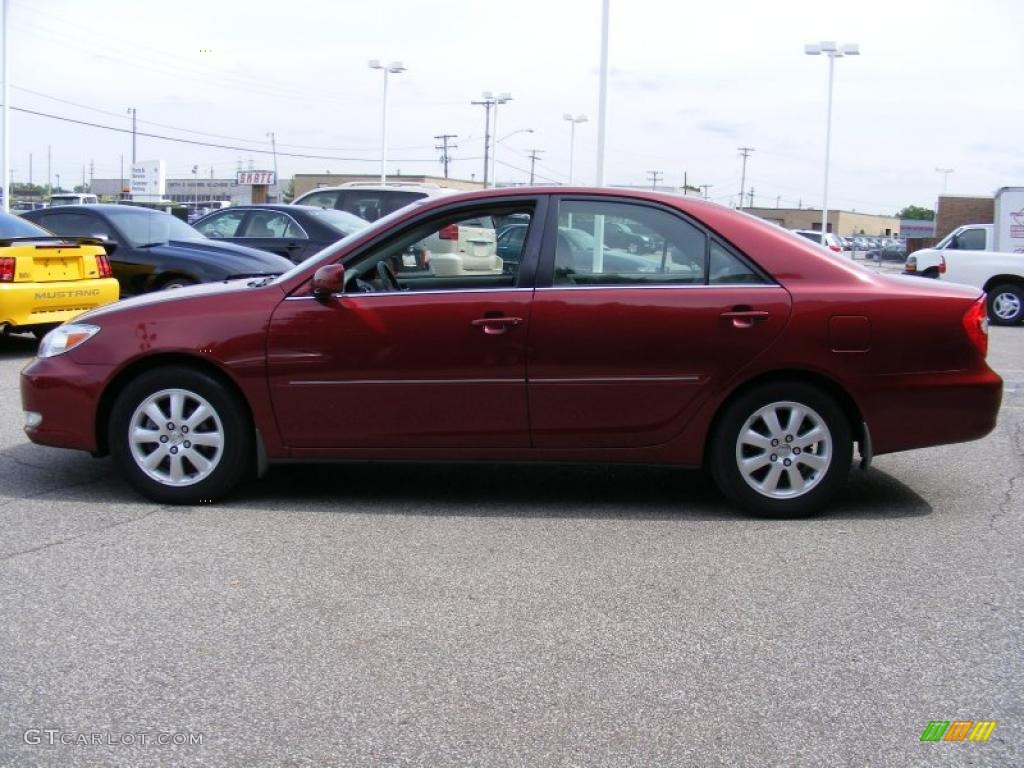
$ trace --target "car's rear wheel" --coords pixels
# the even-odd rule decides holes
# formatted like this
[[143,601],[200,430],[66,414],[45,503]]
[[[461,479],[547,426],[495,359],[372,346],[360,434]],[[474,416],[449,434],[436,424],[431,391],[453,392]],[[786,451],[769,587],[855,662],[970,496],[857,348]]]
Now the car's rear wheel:
[[216,500],[231,491],[244,476],[252,455],[252,430],[246,410],[225,386],[207,373],[187,368],[173,367],[152,370],[131,381],[118,396],[111,413],[109,425],[109,442],[111,454],[128,481],[142,494],[161,503],[185,504]]
[[800,517],[819,511],[845,480],[852,460],[852,439],[848,420],[834,400],[816,387],[799,382],[776,382],[758,387],[739,396],[725,408],[713,438],[710,457],[711,471],[721,491],[743,510],[760,515],[774,517]]
[[1020,323],[1024,317],[1024,290],[1021,286],[1013,284],[1002,284],[995,287],[988,292],[988,315],[991,322],[998,325],[1014,325]]
[[160,286],[160,290],[168,290],[186,287],[197,284],[197,281],[183,276],[172,276],[163,281]]

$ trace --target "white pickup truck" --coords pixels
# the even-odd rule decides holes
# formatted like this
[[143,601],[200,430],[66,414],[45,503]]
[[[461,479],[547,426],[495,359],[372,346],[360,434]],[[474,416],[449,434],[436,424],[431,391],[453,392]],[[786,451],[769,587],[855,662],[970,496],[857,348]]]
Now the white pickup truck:
[[1024,321],[1024,253],[965,251],[947,251],[944,256],[940,276],[942,280],[970,285],[980,288],[986,292],[989,321],[998,325],[1014,325]]
[[904,267],[904,273],[934,278],[939,276],[944,264],[948,262],[954,252],[982,254],[995,252],[1024,253],[1024,187],[1005,187],[998,190],[994,197],[994,224],[981,223],[963,225],[952,231],[932,248],[922,249],[909,254]]
[[971,224],[961,226],[951,232],[933,247],[915,251],[908,256],[904,266],[904,273],[934,278],[938,277],[943,266],[943,256],[953,251],[989,252],[994,251],[994,226],[990,224]]

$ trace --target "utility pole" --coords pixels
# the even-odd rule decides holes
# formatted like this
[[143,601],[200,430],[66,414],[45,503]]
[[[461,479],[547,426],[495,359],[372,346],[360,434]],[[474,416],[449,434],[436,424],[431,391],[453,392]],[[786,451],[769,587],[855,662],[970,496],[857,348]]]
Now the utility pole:
[[752,186],[749,193],[749,207],[753,208],[754,206],[754,189]]
[[49,194],[52,190],[51,182],[52,182],[52,161],[51,145],[48,145],[47,152],[47,193]]
[[698,186],[700,190],[702,190],[704,199],[708,201],[708,190],[714,185],[708,184],[703,184]]
[[534,171],[536,162],[539,158],[539,155],[545,150],[537,149],[531,149],[529,155],[531,162],[529,184],[533,185],[535,181],[535,175]]
[[132,161],[133,167],[136,163],[136,138],[137,140],[136,132],[136,108],[133,107],[128,109],[127,113],[132,115]]
[[739,201],[739,207],[743,208],[743,200],[745,189],[745,178],[747,158],[749,157],[750,153],[754,151],[754,148],[746,147],[739,147],[739,151],[743,159],[741,177],[741,185]]
[[778,209],[780,206],[781,196],[777,196],[776,203],[776,208]]
[[648,178],[651,182],[652,186],[652,190],[656,190],[657,184],[663,177],[663,172],[656,170],[648,170],[647,173]]
[[455,134],[434,135],[434,139],[442,141],[442,146],[435,145],[435,149],[442,150],[441,160],[443,167],[444,178],[448,179],[450,157],[449,150],[458,148],[456,144],[450,144],[449,139],[458,138]]
[[[82,187],[85,188],[86,186],[86,167],[84,163],[82,166]],[[84,188],[83,191],[85,191]]]
[[32,153],[29,153],[29,186],[31,187],[33,184],[33,158]]
[[118,200],[124,199],[125,180],[124,171],[124,157],[123,152],[120,156],[120,185],[117,197]]
[[471,105],[479,105],[485,107],[485,126],[484,149],[484,163],[483,186],[486,189],[489,185],[489,158],[490,140],[491,110],[499,101],[489,92],[484,92],[482,100],[478,101],[471,101]]
[[94,160],[90,160],[89,171],[89,187],[88,191],[90,192],[92,191],[92,187],[94,183]]
[[275,181],[275,187],[279,181],[277,180],[278,170],[276,148],[276,138],[274,132],[268,132],[267,135],[269,137],[272,147]]

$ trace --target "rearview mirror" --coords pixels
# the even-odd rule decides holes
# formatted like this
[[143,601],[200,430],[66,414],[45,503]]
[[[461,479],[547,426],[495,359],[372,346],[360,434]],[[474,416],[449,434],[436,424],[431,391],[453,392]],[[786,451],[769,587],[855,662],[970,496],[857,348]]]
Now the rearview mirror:
[[331,264],[319,268],[314,274],[312,286],[313,297],[323,300],[335,294],[342,293],[344,289],[344,278],[345,270],[343,265],[337,264]]

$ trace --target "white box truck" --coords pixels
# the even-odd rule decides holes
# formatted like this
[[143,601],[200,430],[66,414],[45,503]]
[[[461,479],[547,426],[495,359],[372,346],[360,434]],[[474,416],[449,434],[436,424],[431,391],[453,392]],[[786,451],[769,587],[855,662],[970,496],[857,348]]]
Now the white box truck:
[[1024,253],[1024,187],[1002,187],[995,194],[993,224],[970,224],[959,227],[945,237],[934,247],[917,251],[909,255],[905,264],[905,273],[928,277],[938,277],[945,267],[944,256],[948,259],[954,251],[963,254],[985,252]]

